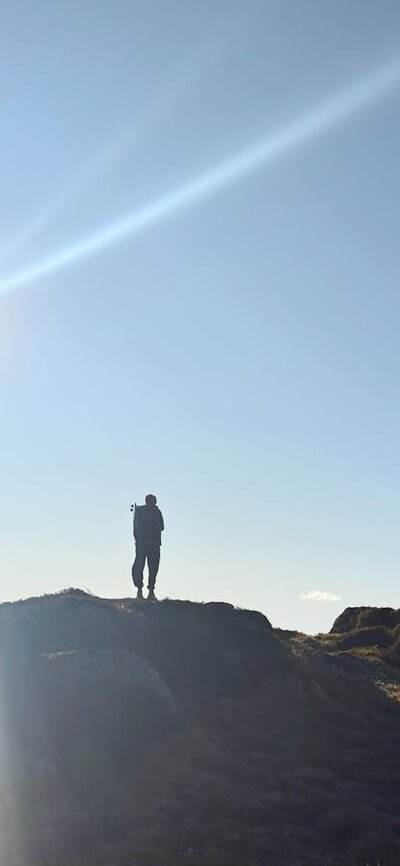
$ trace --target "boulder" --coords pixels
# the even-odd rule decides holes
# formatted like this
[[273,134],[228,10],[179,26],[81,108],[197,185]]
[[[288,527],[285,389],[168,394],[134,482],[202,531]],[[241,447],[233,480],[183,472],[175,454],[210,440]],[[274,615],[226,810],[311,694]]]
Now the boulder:
[[6,660],[3,664],[1,685],[7,711],[3,722],[4,738],[8,752],[14,755],[14,772],[17,765],[20,774],[58,771],[61,762],[66,768],[77,760],[86,762],[93,753],[100,769],[102,763],[128,758],[156,737],[164,737],[174,726],[177,713],[175,702],[165,682],[146,660],[128,650],[107,650],[81,650],[47,654],[27,659]]
[[392,608],[380,608],[364,606],[360,607],[348,607],[335,619],[330,634],[350,632],[358,629],[377,626],[379,627],[394,628],[399,621],[400,617],[400,611],[397,611]]

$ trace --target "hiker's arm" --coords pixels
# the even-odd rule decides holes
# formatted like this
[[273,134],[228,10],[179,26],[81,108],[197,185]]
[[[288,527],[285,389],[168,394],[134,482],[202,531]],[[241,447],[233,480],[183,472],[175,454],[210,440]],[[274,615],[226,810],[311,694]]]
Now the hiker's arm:
[[160,530],[163,531],[164,529],[164,523],[163,516],[160,510],[159,511],[159,522]]

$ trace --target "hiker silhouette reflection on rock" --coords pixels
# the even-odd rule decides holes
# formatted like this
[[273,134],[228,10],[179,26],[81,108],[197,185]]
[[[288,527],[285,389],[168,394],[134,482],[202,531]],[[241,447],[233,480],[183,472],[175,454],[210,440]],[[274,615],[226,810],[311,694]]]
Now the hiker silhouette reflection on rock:
[[148,566],[148,600],[155,601],[156,597],[154,593],[155,582],[159,567],[160,559],[161,533],[164,529],[163,515],[157,505],[157,498],[152,494],[148,494],[145,499],[145,504],[134,508],[133,531],[136,548],[136,556],[132,568],[132,578],[137,591],[137,599],[143,599],[143,574],[146,561]]

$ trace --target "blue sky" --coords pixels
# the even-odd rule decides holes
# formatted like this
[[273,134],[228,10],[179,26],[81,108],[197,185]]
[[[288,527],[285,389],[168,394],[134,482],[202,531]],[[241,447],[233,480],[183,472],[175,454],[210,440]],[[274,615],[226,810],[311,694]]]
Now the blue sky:
[[132,537],[129,504],[155,491],[167,522],[158,587],[160,596],[219,599],[263,610],[275,624],[313,631],[326,629],[343,607],[356,604],[398,605],[399,533],[399,281],[400,9],[397,2],[298,0],[223,2],[37,2],[33,5],[2,3],[1,47],[0,374],[2,480],[0,498],[0,597],[5,600],[75,585],[109,597],[131,594]]

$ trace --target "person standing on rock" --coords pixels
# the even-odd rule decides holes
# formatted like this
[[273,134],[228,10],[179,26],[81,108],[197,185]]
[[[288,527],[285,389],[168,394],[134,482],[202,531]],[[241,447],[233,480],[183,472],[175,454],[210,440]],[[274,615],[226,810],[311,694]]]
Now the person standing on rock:
[[161,533],[164,529],[163,515],[157,505],[157,498],[152,494],[148,494],[145,499],[145,504],[140,506],[134,505],[133,533],[136,547],[136,556],[132,568],[132,577],[134,585],[137,589],[137,599],[143,599],[143,574],[146,561],[148,566],[148,600],[155,601],[156,597],[154,593],[155,582],[159,567],[160,559]]

